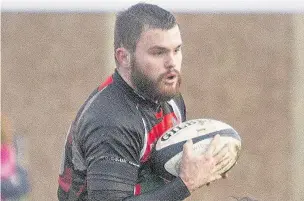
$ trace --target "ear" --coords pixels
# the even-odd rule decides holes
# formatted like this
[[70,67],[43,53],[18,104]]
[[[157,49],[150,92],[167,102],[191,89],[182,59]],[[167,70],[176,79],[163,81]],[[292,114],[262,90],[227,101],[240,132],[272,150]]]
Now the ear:
[[117,48],[115,51],[115,57],[120,67],[126,68],[130,67],[130,54],[128,50],[122,47],[121,48]]

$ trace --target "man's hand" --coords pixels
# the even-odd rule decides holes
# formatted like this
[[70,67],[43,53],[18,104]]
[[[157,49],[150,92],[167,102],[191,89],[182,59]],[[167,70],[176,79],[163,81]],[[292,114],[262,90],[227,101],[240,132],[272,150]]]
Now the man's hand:
[[192,140],[188,140],[184,145],[183,154],[181,161],[180,171],[179,175],[189,190],[191,192],[202,186],[214,181],[223,177],[223,175],[219,174],[219,170],[223,168],[230,163],[229,150],[229,146],[225,145],[223,148],[219,149],[220,143],[220,136],[216,135],[209,145],[207,152],[201,155],[197,156],[193,154],[193,145]]

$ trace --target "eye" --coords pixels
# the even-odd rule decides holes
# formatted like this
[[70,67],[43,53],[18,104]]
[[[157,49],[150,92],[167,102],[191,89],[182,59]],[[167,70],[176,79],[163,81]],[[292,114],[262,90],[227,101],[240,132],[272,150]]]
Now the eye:
[[154,55],[159,56],[165,53],[165,51],[161,50],[157,50],[151,53]]
[[175,53],[179,52],[180,50],[181,52],[181,47],[179,47],[175,49]]

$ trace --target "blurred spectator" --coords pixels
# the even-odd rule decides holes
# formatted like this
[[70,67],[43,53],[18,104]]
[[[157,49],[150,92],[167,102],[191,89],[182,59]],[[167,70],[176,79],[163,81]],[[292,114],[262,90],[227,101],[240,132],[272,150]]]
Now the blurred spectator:
[[1,115],[1,201],[10,201],[14,200],[15,201],[20,200],[25,197],[28,192],[30,188],[27,172],[23,167],[21,167],[17,160],[16,146],[15,146],[13,133],[11,124],[6,116]]

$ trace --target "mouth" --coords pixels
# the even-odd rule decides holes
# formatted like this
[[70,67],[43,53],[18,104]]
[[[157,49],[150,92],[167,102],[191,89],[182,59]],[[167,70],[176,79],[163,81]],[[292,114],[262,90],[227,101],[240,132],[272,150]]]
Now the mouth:
[[165,77],[165,79],[166,83],[171,84],[175,82],[178,76],[176,73],[172,72],[173,73],[168,73]]

